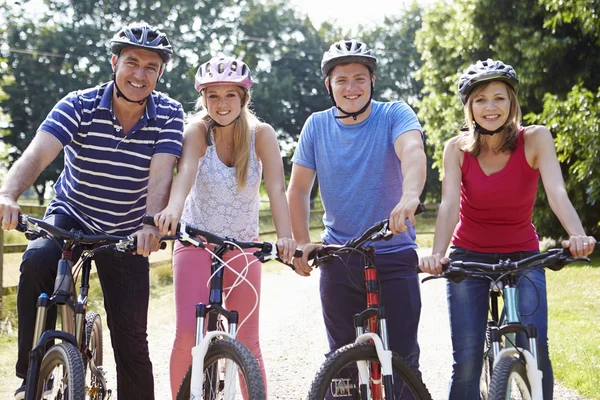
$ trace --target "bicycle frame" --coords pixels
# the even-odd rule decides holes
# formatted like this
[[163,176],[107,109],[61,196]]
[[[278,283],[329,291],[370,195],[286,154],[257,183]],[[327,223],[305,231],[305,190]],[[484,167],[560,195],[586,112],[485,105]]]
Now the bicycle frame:
[[[215,256],[212,256],[210,289],[209,296],[209,304],[200,303],[196,305],[196,334],[195,345],[192,349],[192,362],[191,385],[190,390],[191,394],[191,398],[201,398],[203,391],[203,382],[204,360],[210,344],[214,338],[224,336],[235,340],[237,335],[238,315],[238,311],[229,311],[223,307],[223,281],[224,269],[221,260],[226,251],[228,250],[226,246],[220,245],[215,248]],[[234,378],[237,373],[237,365],[229,360],[226,362],[225,377],[226,375],[224,391],[227,399],[234,395],[235,389],[233,384]],[[227,320],[229,332],[217,329],[217,321],[219,316],[223,317]],[[208,327],[208,332],[204,332],[206,316],[209,316]]]

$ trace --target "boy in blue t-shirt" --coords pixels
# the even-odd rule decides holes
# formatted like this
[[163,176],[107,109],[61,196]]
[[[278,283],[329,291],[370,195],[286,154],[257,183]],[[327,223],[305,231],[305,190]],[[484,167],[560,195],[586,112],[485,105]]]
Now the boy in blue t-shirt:
[[[332,45],[324,55],[321,66],[327,89],[335,107],[311,115],[303,127],[298,146],[292,159],[294,163],[288,193],[294,236],[305,255],[294,262],[297,273],[307,277],[311,271],[305,256],[320,245],[311,244],[308,225],[310,192],[317,174],[325,213],[323,219],[325,227],[322,237],[324,244],[344,244],[347,240],[358,236],[375,223],[389,217],[393,238],[388,241],[380,241],[373,244],[376,250],[375,266],[380,280],[381,302],[387,311],[390,348],[418,369],[419,350],[417,334],[421,305],[419,282],[414,269],[418,262],[415,243],[414,216],[426,178],[426,157],[424,152],[421,126],[413,110],[403,102],[380,102],[372,100],[377,60],[365,44],[354,40],[342,40]],[[364,261],[358,256],[350,256],[348,260],[338,260],[320,270],[320,292],[324,319],[331,352],[354,341],[353,315],[365,309],[366,301],[364,290]]]

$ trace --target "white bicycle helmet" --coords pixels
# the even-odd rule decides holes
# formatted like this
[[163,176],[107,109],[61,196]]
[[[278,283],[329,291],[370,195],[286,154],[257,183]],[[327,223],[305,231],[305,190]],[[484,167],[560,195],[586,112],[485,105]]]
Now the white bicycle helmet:
[[501,61],[497,60],[488,59],[484,61],[478,61],[474,64],[470,65],[464,73],[460,77],[458,85],[458,91],[460,95],[462,103],[465,104],[469,95],[477,84],[484,82],[497,80],[505,82],[511,86],[516,94],[518,91],[518,85],[519,81],[515,71],[512,66],[508,65]]
[[355,40],[341,40],[331,45],[330,49],[324,53],[321,64],[321,68],[323,75],[327,77],[333,68],[339,64],[356,63],[360,63],[366,65],[373,73],[376,70],[377,60],[372,51],[367,48],[366,44]]

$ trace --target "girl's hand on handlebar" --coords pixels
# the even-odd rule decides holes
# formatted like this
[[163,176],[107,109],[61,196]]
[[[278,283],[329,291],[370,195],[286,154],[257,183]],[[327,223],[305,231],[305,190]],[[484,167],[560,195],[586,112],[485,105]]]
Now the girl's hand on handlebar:
[[323,246],[319,244],[306,243],[298,247],[303,253],[302,258],[294,258],[294,265],[296,273],[302,276],[309,276],[312,271],[312,267],[308,263],[308,256],[315,251]]
[[428,273],[432,275],[440,275],[442,272],[442,264],[446,264],[450,262],[450,259],[439,254],[432,254],[434,255],[422,257],[419,261],[419,267],[422,272]]
[[297,246],[297,244],[295,240],[291,238],[283,237],[278,239],[276,243],[279,257],[284,263],[289,264],[291,263]]
[[171,235],[176,233],[177,226],[181,218],[182,210],[178,207],[169,205],[164,209],[158,213],[154,216],[154,221],[160,232],[164,236]]
[[562,241],[562,248],[568,248],[571,253],[573,257],[586,257],[593,252],[596,241],[594,237],[582,235],[571,235],[568,240]]

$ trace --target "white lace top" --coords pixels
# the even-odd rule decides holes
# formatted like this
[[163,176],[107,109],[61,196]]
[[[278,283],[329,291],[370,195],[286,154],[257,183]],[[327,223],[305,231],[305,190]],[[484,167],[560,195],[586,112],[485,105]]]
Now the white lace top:
[[182,217],[183,221],[197,228],[222,236],[230,237],[244,241],[250,241],[258,237],[259,225],[258,221],[259,211],[259,190],[262,174],[262,162],[258,159],[255,149],[255,139],[256,125],[251,130],[250,151],[250,157],[247,184],[242,191],[238,193],[235,167],[227,167],[219,158],[216,149],[212,130],[208,131],[210,139],[204,156],[200,158],[195,181],[185,202]]

